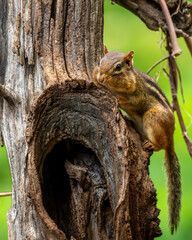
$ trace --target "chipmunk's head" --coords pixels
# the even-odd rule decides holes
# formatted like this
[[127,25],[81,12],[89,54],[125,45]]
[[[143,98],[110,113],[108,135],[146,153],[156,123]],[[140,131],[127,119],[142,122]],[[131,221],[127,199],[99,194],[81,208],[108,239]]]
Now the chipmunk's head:
[[[131,70],[133,66],[133,57],[134,51],[130,51],[126,54],[121,52],[115,51],[108,51],[105,46],[104,52],[105,50],[105,55],[100,61],[97,67],[95,68],[93,76],[96,84],[100,85],[105,87],[113,93],[113,94],[118,95],[117,92],[133,92],[135,88],[135,84],[131,84],[133,83],[135,79],[134,75]],[[133,78],[132,80],[130,79]]]

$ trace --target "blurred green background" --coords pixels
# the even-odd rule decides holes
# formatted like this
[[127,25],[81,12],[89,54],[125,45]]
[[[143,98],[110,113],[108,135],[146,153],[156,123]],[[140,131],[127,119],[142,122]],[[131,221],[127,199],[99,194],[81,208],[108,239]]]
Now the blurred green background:
[[[134,65],[139,69],[145,72],[156,62],[163,57],[167,55],[167,52],[165,51],[163,42],[164,38],[161,32],[154,32],[148,29],[140,19],[125,9],[117,5],[111,5],[109,0],[105,0],[104,27],[104,42],[109,50],[116,50],[124,52],[131,50],[135,50],[134,59]],[[175,141],[175,149],[179,159],[181,167],[182,189],[182,207],[180,224],[177,233],[171,236],[168,226],[168,212],[167,197],[166,180],[164,164],[164,151],[155,152],[151,158],[150,171],[150,175],[157,190],[157,195],[158,201],[157,205],[161,210],[159,217],[161,221],[160,226],[164,235],[157,239],[164,240],[192,240],[192,222],[192,160],[188,153],[186,145],[183,138],[176,114],[176,128],[174,137]],[[180,47],[183,51],[182,55],[177,58],[177,62],[179,66],[182,76],[185,100],[185,104],[183,104],[180,89],[178,89],[178,95],[185,123],[188,128],[189,137],[192,139],[192,82],[192,59],[183,39],[181,38],[179,42]],[[7,156],[5,148],[0,148],[0,192],[11,191],[11,178]],[[11,205],[11,197],[0,197],[0,240],[8,240],[7,233],[6,214]],[[154,70],[149,74],[157,79],[159,75],[158,83],[171,102],[171,95],[169,81],[162,71],[162,67],[166,67],[166,61],[154,68]]]
[[[0,147],[0,192],[6,192],[11,191],[11,178],[9,165],[6,151],[5,147]],[[11,205],[11,197],[0,197],[0,239],[3,240],[7,240],[8,238],[7,228],[6,217],[7,212]]]

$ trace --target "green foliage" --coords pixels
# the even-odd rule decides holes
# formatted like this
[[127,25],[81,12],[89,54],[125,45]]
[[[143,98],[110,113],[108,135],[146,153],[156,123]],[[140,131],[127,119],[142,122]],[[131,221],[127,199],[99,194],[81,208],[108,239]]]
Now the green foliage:
[[[104,36],[104,43],[110,51],[115,50],[127,53],[130,49],[135,51],[134,58],[134,65],[139,69],[145,72],[155,63],[163,57],[167,55],[167,53],[164,47],[164,38],[162,32],[154,32],[148,29],[144,23],[137,17],[125,9],[117,5],[111,5],[109,1],[105,1]],[[177,240],[191,240],[192,218],[192,173],[192,160],[187,150],[186,144],[183,139],[179,123],[175,113],[176,123],[176,128],[174,137],[175,141],[175,150],[179,158],[181,167],[182,189],[182,205],[181,218],[177,233],[171,236],[168,226],[168,210],[167,197],[166,178],[164,164],[164,151],[155,152],[151,158],[150,169],[150,175],[157,191],[157,207],[161,209],[160,215],[159,217],[161,221],[160,226],[162,230],[163,234],[159,239],[164,240],[172,239]],[[183,52],[177,59],[177,62],[181,72],[185,99],[185,104],[182,103],[182,99],[179,86],[178,92],[178,96],[186,126],[189,126],[192,120],[186,112],[192,115],[192,109],[191,105],[192,101],[192,94],[191,69],[192,63],[190,54],[182,37],[179,41],[179,45]],[[158,71],[160,75],[158,82],[160,86],[171,102],[171,93],[169,81],[166,75],[163,73],[162,68],[167,66],[167,62],[165,61],[156,67],[150,74],[153,78]],[[192,140],[192,125],[188,130],[189,135]]]
[[[7,192],[11,191],[11,178],[8,160],[5,147],[0,147],[0,192]],[[8,238],[7,227],[7,223],[6,218],[7,212],[11,205],[11,197],[0,197],[0,239],[3,240],[7,240]]]

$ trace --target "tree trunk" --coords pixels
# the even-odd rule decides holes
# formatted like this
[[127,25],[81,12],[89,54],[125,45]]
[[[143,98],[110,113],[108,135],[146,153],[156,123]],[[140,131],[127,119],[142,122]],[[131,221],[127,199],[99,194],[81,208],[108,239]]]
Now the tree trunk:
[[53,1],[48,0],[22,1],[11,0],[4,3],[0,2],[0,49],[1,53],[0,62],[1,76],[0,81],[0,108],[2,113],[0,117],[1,135],[1,144],[5,143],[9,159],[12,178],[12,206],[7,215],[9,239],[103,239],[153,239],[161,234],[158,217],[159,211],[156,207],[156,193],[148,174],[149,152],[144,151],[139,136],[128,119],[120,113],[116,100],[108,91],[94,85],[91,78],[93,69],[103,54],[102,36],[103,32],[103,1],[70,0],[66,1],[61,0]]

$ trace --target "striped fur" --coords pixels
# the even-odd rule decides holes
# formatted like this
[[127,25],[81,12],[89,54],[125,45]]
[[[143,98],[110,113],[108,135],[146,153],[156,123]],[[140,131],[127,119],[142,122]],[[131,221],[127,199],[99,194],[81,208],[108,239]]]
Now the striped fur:
[[[126,54],[113,51],[106,54],[100,62],[100,64],[94,74],[94,78],[96,83],[108,89],[112,94],[116,96],[120,107],[129,114],[134,123],[137,130],[146,140],[144,143],[144,148],[156,151],[163,149],[165,150],[165,164],[167,172],[168,184],[168,197],[170,217],[170,223],[171,233],[173,233],[177,228],[179,221],[179,217],[181,205],[181,190],[180,171],[179,162],[174,151],[173,138],[175,119],[174,121],[174,116],[170,103],[161,89],[154,79],[145,73],[139,70],[133,66],[132,57],[129,52]],[[119,70],[115,70],[118,63],[122,66]],[[128,55],[131,59],[127,58]]]

